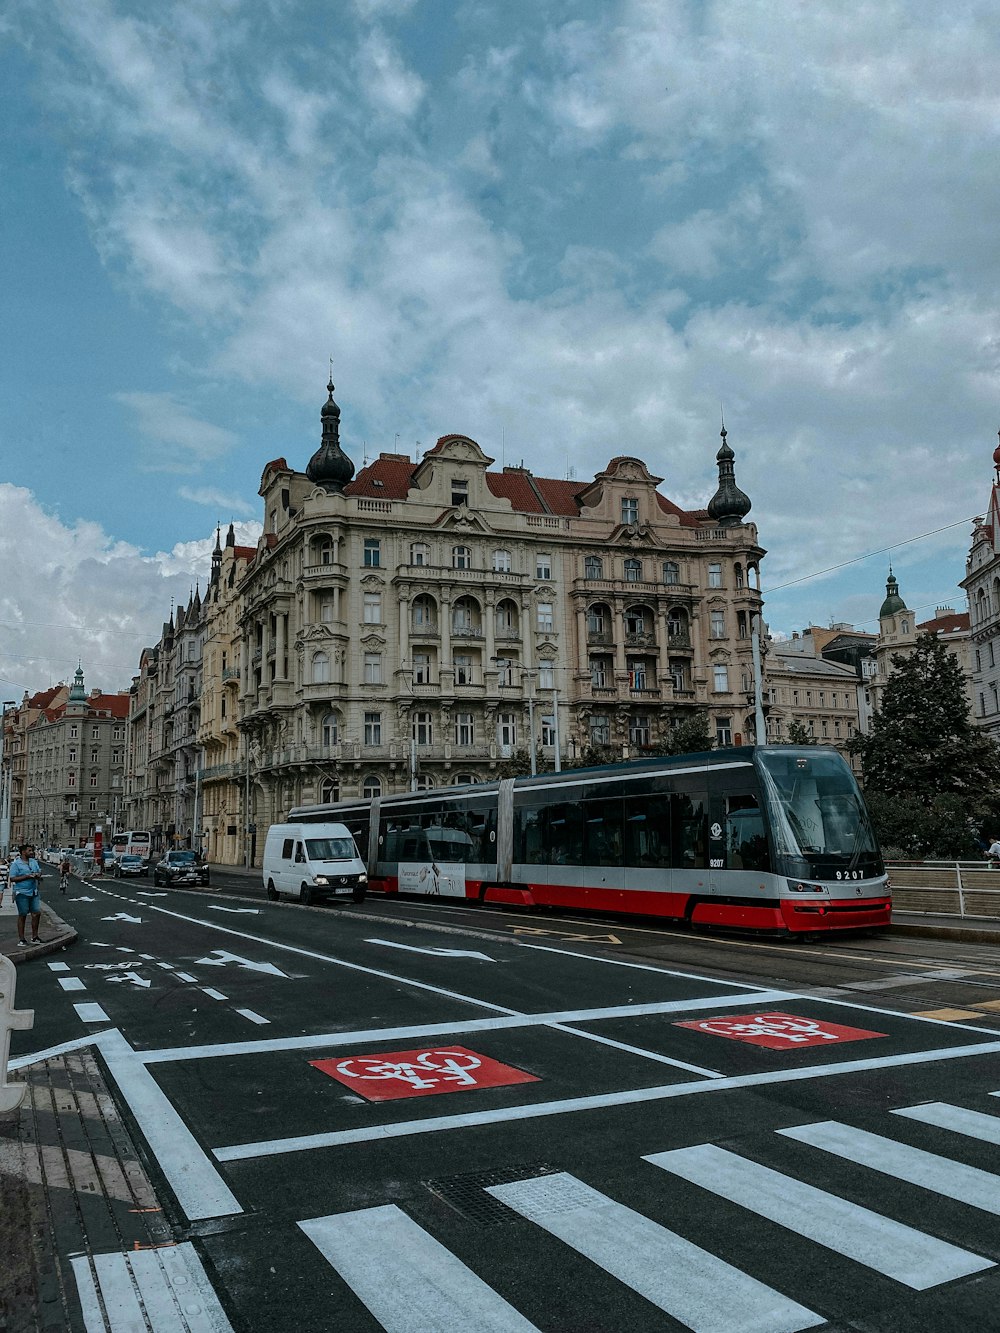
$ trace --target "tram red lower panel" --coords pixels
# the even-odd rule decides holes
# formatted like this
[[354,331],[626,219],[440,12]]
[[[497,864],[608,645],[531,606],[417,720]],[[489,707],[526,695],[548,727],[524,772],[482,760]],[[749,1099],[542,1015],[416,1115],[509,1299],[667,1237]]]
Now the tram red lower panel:
[[781,912],[783,927],[793,932],[852,930],[857,929],[889,926],[891,922],[891,897],[860,901],[838,900],[821,903],[781,899]]

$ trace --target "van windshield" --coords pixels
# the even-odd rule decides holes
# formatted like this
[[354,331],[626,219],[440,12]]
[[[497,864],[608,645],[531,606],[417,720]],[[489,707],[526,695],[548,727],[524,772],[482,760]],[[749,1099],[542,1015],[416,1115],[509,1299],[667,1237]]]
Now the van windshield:
[[336,838],[327,838],[306,839],[306,848],[310,860],[346,860],[353,859],[356,854],[353,840],[349,838]]

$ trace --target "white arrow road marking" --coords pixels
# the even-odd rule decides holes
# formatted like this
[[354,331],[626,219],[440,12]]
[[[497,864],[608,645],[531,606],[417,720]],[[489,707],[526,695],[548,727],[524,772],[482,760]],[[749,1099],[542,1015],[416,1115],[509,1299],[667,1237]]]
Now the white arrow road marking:
[[223,911],[228,913],[239,914],[259,914],[260,909],[238,908],[233,908],[216,904],[209,904],[209,909]]
[[151,988],[151,981],[141,976],[137,973],[133,971],[127,972],[104,978],[109,983],[117,983],[128,982],[139,988]]
[[96,970],[109,971],[130,970],[137,965],[131,961],[123,961],[119,962],[83,964],[84,970]]
[[91,897],[87,896],[76,896],[69,901],[83,902],[88,903],[97,901]]
[[169,896],[165,892],[161,891],[140,890],[136,892],[140,895],[138,896],[161,897]]
[[364,941],[369,943],[416,953],[440,957],[463,957],[492,962],[497,961],[480,952],[457,950],[440,947],[423,948],[392,941],[374,938]]
[[224,950],[213,950],[211,955],[194,961],[199,965],[224,966],[230,962],[235,963],[244,968],[277,976],[285,977],[289,976],[275,965],[268,963],[254,962]]
[[120,912],[116,914],[102,918],[105,921],[115,921],[117,920],[135,924],[142,924],[142,917],[134,917],[124,912]]

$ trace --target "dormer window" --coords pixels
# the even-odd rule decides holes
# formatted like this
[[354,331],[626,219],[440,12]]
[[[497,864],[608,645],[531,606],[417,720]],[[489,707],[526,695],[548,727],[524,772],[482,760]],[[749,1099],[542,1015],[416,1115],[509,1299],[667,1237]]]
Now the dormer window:
[[621,501],[621,520],[624,525],[632,525],[638,523],[639,513],[639,503],[637,497],[623,497]]
[[460,479],[452,479],[451,484],[451,502],[452,506],[464,506],[468,505],[468,481]]

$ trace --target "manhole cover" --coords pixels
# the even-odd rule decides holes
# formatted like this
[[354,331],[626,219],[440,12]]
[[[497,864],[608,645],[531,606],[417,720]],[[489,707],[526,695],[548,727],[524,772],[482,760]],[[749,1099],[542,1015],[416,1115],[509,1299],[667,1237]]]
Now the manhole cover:
[[556,1174],[562,1169],[545,1162],[540,1163],[516,1164],[426,1181],[422,1182],[427,1189],[469,1220],[481,1226],[490,1226],[523,1220],[519,1214],[486,1192],[491,1187]]

